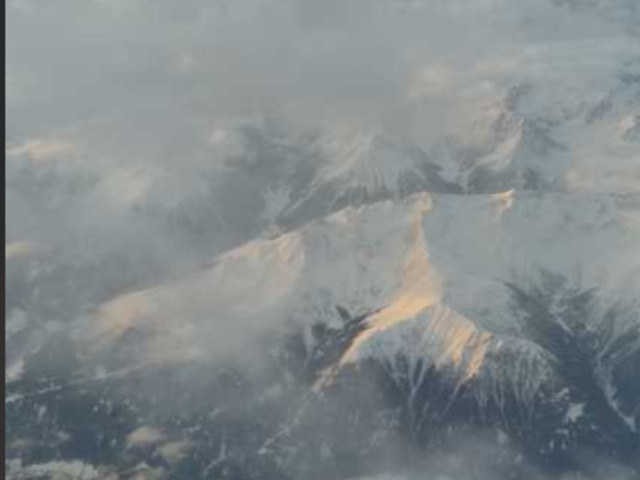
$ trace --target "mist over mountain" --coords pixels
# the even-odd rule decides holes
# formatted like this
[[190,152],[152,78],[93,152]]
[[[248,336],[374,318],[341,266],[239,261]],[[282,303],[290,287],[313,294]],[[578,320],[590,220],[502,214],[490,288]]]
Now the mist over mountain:
[[160,0],[7,0],[6,94],[5,379],[7,479],[212,480],[635,480],[640,474],[640,4],[634,0]]

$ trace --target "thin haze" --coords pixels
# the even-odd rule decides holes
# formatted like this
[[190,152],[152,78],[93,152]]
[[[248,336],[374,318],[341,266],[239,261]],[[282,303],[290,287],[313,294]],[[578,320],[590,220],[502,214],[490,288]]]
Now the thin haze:
[[531,62],[539,52],[582,41],[580,48],[593,49],[604,41],[614,43],[612,48],[585,62],[571,62],[572,70],[585,69],[591,78],[612,76],[627,53],[636,51],[639,44],[632,28],[640,23],[635,1],[543,2],[530,0],[382,1],[247,0],[229,1],[13,0],[8,3],[6,79],[7,154],[30,158],[40,164],[54,158],[65,176],[100,176],[99,186],[68,195],[76,212],[57,221],[36,216],[27,200],[10,195],[8,238],[15,241],[34,236],[55,242],[60,229],[50,223],[65,223],[61,236],[75,228],[65,224],[73,218],[86,223],[99,216],[112,237],[132,225],[122,217],[121,203],[145,186],[131,179],[130,171],[158,172],[158,184],[171,198],[187,188],[203,190],[201,171],[214,176],[224,154],[211,147],[211,133],[221,125],[252,116],[273,115],[294,131],[355,129],[377,132],[422,146],[456,131],[479,101],[499,95],[512,76],[550,77],[572,54],[544,63]]
[[[629,59],[637,58],[640,47],[640,3],[636,0],[38,0],[7,0],[6,71],[7,234],[8,338],[27,324],[36,332],[26,340],[9,344],[8,360],[19,366],[25,352],[37,351],[52,332],[67,329],[82,343],[101,306],[133,291],[171,282],[201,269],[220,253],[258,235],[264,224],[254,222],[252,205],[227,192],[235,187],[224,185],[230,148],[216,141],[227,126],[255,118],[272,118],[295,135],[331,131],[366,131],[425,148],[467,127],[468,117],[480,102],[500,98],[516,76],[521,83],[554,81],[571,68],[573,78],[588,78],[596,91]],[[241,351],[255,343],[266,326],[208,325],[197,331],[180,330],[161,351],[197,337],[197,349],[214,351]],[[208,319],[208,291],[189,292],[182,298],[169,297],[167,308]],[[198,234],[196,239],[156,213],[182,211],[196,197],[216,199],[187,220]],[[44,279],[39,299],[25,307],[23,284],[32,272],[33,259]],[[483,463],[482,441],[470,441],[463,451],[480,463],[479,479],[492,480],[494,475]],[[632,477],[614,465],[602,479]],[[137,369],[138,352],[126,353],[123,363]],[[581,59],[575,47],[600,53]],[[163,388],[162,381],[149,380],[149,391]],[[463,470],[455,480],[468,478]]]

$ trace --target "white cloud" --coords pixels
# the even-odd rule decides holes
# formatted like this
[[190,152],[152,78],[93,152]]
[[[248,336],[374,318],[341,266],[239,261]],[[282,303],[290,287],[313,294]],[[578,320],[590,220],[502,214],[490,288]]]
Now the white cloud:
[[130,433],[127,437],[126,441],[129,448],[136,448],[152,446],[160,443],[167,437],[159,430],[151,426],[142,426]]
[[332,121],[342,118],[378,123],[393,123],[405,105],[416,78],[425,77],[431,88],[439,82],[440,88],[476,63],[495,61],[506,48],[516,52],[533,42],[583,38],[604,38],[620,32],[617,21],[596,14],[605,7],[600,3],[591,10],[576,12],[550,7],[548,2],[485,0],[466,2],[444,2],[437,0],[418,2],[274,0],[254,0],[206,2],[200,0],[148,2],[58,0],[54,2],[24,2],[9,8],[7,63],[11,88],[22,93],[11,102],[8,114],[10,130],[20,132],[104,118],[132,119],[141,142],[149,130],[157,140],[168,127],[176,137],[176,124],[188,117],[192,123],[263,109],[281,111],[307,122]]
[[6,148],[6,154],[14,156],[26,155],[29,158],[36,161],[45,161],[68,156],[75,154],[77,150],[77,146],[73,141],[61,138],[39,138],[28,140],[22,144]]

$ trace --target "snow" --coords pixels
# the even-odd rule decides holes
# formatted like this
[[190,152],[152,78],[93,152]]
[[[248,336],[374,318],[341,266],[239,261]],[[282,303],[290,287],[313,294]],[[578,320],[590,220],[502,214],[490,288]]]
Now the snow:
[[615,387],[614,387],[610,378],[608,378],[604,386],[604,390],[607,401],[612,410],[615,411],[619,418],[628,426],[629,430],[633,432],[637,432],[636,418],[631,414],[626,413],[621,407],[617,398],[617,391]]
[[[13,463],[9,462],[7,475],[11,478],[12,473],[18,474],[18,478],[46,477],[52,480],[97,480],[105,478],[104,474],[92,465],[76,460],[71,461],[55,461],[37,464],[32,464],[27,466],[23,466],[19,463]],[[16,471],[12,472],[12,467]]]
[[565,416],[565,423],[576,423],[584,414],[584,409],[585,405],[581,403],[579,404],[572,403],[569,407]]
[[[215,124],[204,144],[205,153],[186,168],[158,164],[152,168],[135,162],[99,172],[98,196],[112,203],[150,207],[184,215],[206,205],[205,216],[216,216],[221,231],[236,212],[213,194],[232,172],[252,181],[238,185],[258,186],[256,225],[269,226],[262,236],[216,257],[211,264],[184,278],[118,297],[102,305],[81,340],[107,350],[133,330],[145,337],[137,347],[138,362],[172,362],[226,354],[245,347],[266,331],[320,321],[338,325],[337,304],[355,315],[376,311],[342,360],[346,363],[371,355],[391,355],[399,349],[459,368],[463,376],[480,375],[490,349],[522,349],[520,371],[545,375],[536,350],[525,342],[501,342],[514,328],[505,281],[533,278],[541,268],[562,274],[577,288],[600,287],[605,294],[616,291],[637,297],[640,290],[640,145],[636,140],[640,91],[637,40],[610,35],[596,40],[569,35],[560,39],[547,39],[491,50],[464,67],[436,62],[423,65],[407,100],[418,138],[360,125],[348,129],[341,124],[320,130],[316,136],[295,135],[264,119]],[[471,194],[408,193],[407,180],[425,186],[425,161],[442,166],[442,175],[466,188],[480,168],[507,179],[476,185]],[[423,97],[441,96],[450,83],[457,99],[450,105],[455,122],[435,125]],[[306,202],[318,207],[295,223],[300,228],[288,231],[277,221]],[[549,183],[539,191],[524,191],[523,176],[531,171]],[[275,156],[286,168],[259,165],[262,140]],[[6,258],[18,258],[26,248],[18,243],[6,245]],[[522,387],[529,392],[536,384],[527,373]],[[339,198],[352,206],[322,217],[337,208]],[[12,150],[13,156],[29,154],[24,148]],[[373,198],[391,198],[374,204]]]
[[322,154],[323,163],[315,185],[328,183],[333,184],[336,191],[342,193],[350,191],[366,192],[371,195],[381,191],[388,192],[399,192],[401,181],[409,175],[424,176],[419,167],[419,159],[412,155],[407,151],[378,134],[372,133],[353,133],[349,132],[324,139],[319,146]]
[[9,383],[14,382],[18,380],[23,376],[25,369],[25,358],[20,358],[9,364],[8,362],[5,372],[5,383]]
[[[542,178],[557,182],[553,189],[610,192],[636,192],[640,173],[640,145],[636,142],[639,82],[622,80],[638,76],[638,43],[625,37],[539,42],[517,51],[497,51],[494,57],[478,61],[476,74],[492,87],[488,92],[475,94],[456,108],[464,121],[448,135],[454,141],[471,148],[477,154],[459,163],[461,176],[478,167],[490,168],[496,173],[508,169],[533,170]],[[439,159],[446,172],[452,170],[455,157]]]
[[[107,159],[73,137],[34,137],[6,148],[11,199],[21,202],[22,184],[54,186],[46,201],[53,206],[81,205],[80,213],[111,231],[158,222],[181,235],[181,225],[196,225],[195,234],[205,242],[235,246],[184,278],[158,278],[158,286],[112,298],[88,318],[76,319],[80,352],[89,355],[127,351],[132,367],[102,371],[5,397],[6,405],[97,380],[122,377],[150,365],[234,356],[250,360],[263,334],[322,321],[339,327],[338,304],[353,317],[369,313],[365,325],[323,381],[344,366],[369,358],[379,358],[395,379],[404,373],[392,360],[401,352],[418,383],[424,378],[424,369],[434,365],[456,373],[461,382],[474,377],[488,386],[487,395],[500,395],[504,384],[516,385],[515,394],[526,408],[553,371],[540,347],[520,336],[504,281],[534,279],[541,269],[559,273],[578,289],[598,288],[606,296],[640,298],[640,43],[624,35],[577,33],[562,21],[544,26],[535,20],[507,45],[477,49],[465,62],[415,54],[415,68],[389,118],[349,128],[339,121],[300,138],[263,118],[253,121],[220,121],[192,145],[177,144],[166,152],[163,138],[149,156],[171,157],[171,161],[135,157],[135,147],[121,159]],[[8,312],[5,339],[14,352],[7,359],[6,384],[22,379],[31,352],[19,339],[36,326],[24,311]],[[164,432],[143,424],[126,438],[130,449],[151,447],[169,463],[178,462],[192,446],[186,442],[170,442]],[[32,281],[49,262],[37,258],[45,247],[14,234],[5,244],[5,260]],[[23,467],[23,473],[58,478],[106,478],[96,467],[71,460]],[[636,433],[639,426],[606,372],[599,373],[609,407]],[[560,433],[567,437],[549,445],[562,448],[585,415],[586,404],[569,403]],[[465,195],[429,193],[435,164],[443,178],[460,186]],[[554,298],[549,307],[561,326],[565,304]],[[209,469],[228,459],[227,445],[223,443]],[[403,476],[384,475],[361,480],[406,480]],[[49,419],[43,406],[34,412],[38,420]],[[137,479],[154,472],[142,463]],[[54,225],[34,213],[34,224]],[[507,435],[498,431],[498,443],[508,445]],[[183,68],[194,68],[194,59],[185,57]],[[222,241],[213,238],[219,231],[233,239]],[[331,448],[323,446],[321,456],[331,457]],[[567,403],[571,396],[567,389],[559,400]],[[162,226],[152,243],[167,233]]]
[[244,345],[264,332],[292,322],[303,325],[319,320],[340,322],[334,307],[341,305],[354,315],[378,309],[368,320],[368,327],[354,342],[342,361],[348,362],[372,355],[392,355],[397,351],[424,356],[437,364],[455,365],[465,377],[479,374],[488,348],[523,348],[521,372],[512,374],[528,392],[538,383],[529,375],[546,373],[538,361],[540,353],[526,342],[500,343],[500,336],[514,330],[513,319],[508,309],[506,289],[501,282],[535,275],[539,269],[548,269],[566,276],[575,286],[639,292],[640,286],[639,198],[592,193],[507,192],[503,194],[471,196],[417,194],[403,201],[387,201],[360,208],[349,208],[273,239],[258,239],[219,257],[213,266],[182,281],[113,300],[101,309],[97,325],[105,342],[116,342],[129,328],[142,328],[150,335],[140,348],[141,356],[169,361],[194,350],[203,355],[223,354],[225,347]]

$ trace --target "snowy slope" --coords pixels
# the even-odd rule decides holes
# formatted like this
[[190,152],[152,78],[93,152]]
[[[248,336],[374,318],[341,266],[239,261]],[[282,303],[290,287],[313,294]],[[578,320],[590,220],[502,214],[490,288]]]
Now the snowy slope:
[[[129,331],[141,330],[147,333],[137,353],[170,361],[169,353],[213,356],[280,326],[318,322],[339,323],[336,306],[344,307],[352,316],[376,311],[368,320],[368,327],[356,340],[343,360],[347,362],[370,355],[392,355],[398,351],[411,352],[412,347],[439,362],[464,363],[472,375],[480,366],[491,335],[512,334],[518,329],[507,306],[507,291],[503,282],[535,277],[539,270],[548,270],[567,277],[573,286],[586,289],[598,286],[606,292],[621,292],[634,298],[640,289],[640,201],[637,197],[590,194],[507,193],[492,195],[469,196],[417,194],[402,202],[384,202],[361,208],[350,208],[272,240],[257,240],[219,257],[210,268],[179,282],[117,298],[100,308],[94,332],[107,345],[119,344]],[[415,324],[427,343],[404,340],[415,337]],[[219,334],[224,336],[224,342],[214,341]]]
[[[466,102],[457,109],[464,119],[451,135],[464,155],[458,154],[459,180],[468,190],[479,192],[498,191],[510,189],[608,191],[616,192],[635,191],[640,160],[640,151],[633,135],[634,118],[640,106],[639,64],[635,42],[621,38],[541,43],[532,48],[497,56],[478,65],[479,73],[491,87],[489,92],[478,93],[471,89]],[[584,52],[577,59],[575,51]]]
[[442,178],[441,167],[433,163],[420,148],[399,143],[380,134],[364,132],[348,131],[324,135],[312,142],[308,148],[313,159],[312,167],[313,175],[296,197],[291,198],[291,203],[282,211],[281,219],[286,225],[291,217],[297,224],[341,209],[347,206],[356,206],[373,202],[382,199],[401,199],[413,193],[422,191],[453,192],[460,190],[458,186]]

